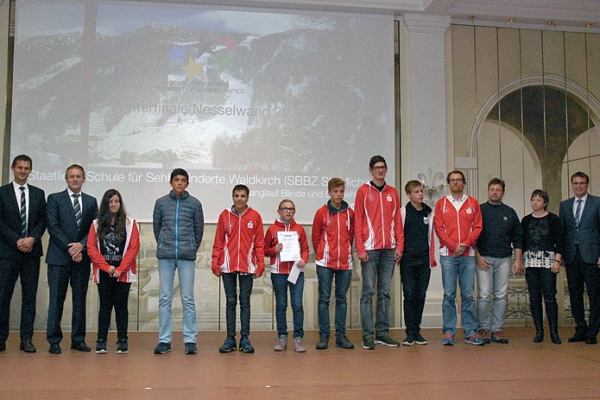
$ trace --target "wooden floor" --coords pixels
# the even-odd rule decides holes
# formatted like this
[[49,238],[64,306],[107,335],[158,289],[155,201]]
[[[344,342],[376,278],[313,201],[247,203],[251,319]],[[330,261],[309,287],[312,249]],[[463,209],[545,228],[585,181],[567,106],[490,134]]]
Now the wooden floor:
[[[251,336],[256,354],[235,353],[219,354],[218,349],[224,338],[224,332],[199,332],[197,355],[184,355],[180,332],[174,334],[173,352],[163,355],[152,354],[157,340],[157,333],[130,333],[130,352],[124,355],[115,354],[114,336],[110,336],[109,354],[102,355],[72,351],[68,337],[62,344],[62,355],[50,355],[43,333],[36,333],[34,341],[39,351],[35,354],[26,354],[18,350],[18,333],[11,333],[5,352],[0,353],[0,399],[308,399],[496,399],[600,399],[600,346],[566,342],[574,328],[564,327],[561,331],[562,345],[554,345],[548,339],[540,344],[532,344],[533,328],[506,328],[505,333],[511,342],[505,345],[494,343],[483,346],[466,345],[458,335],[455,347],[442,346],[440,329],[424,330],[423,334],[429,341],[429,345],[395,348],[379,346],[373,351],[364,350],[360,345],[361,331],[350,331],[348,337],[357,345],[353,351],[331,347],[323,352],[314,349],[318,334],[313,331],[306,333],[307,352],[300,355],[289,349],[284,352],[273,352],[275,332],[254,332]],[[391,335],[399,339],[404,338],[404,330],[392,330]],[[88,333],[88,344],[93,345],[96,333]]]

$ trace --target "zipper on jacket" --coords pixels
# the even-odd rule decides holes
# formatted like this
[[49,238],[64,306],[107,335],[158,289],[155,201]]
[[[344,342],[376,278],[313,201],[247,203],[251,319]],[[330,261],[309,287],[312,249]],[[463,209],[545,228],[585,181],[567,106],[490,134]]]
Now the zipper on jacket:
[[176,205],[175,224],[175,258],[177,261],[178,257],[178,227],[179,217],[178,219],[180,201],[179,196],[176,201]]

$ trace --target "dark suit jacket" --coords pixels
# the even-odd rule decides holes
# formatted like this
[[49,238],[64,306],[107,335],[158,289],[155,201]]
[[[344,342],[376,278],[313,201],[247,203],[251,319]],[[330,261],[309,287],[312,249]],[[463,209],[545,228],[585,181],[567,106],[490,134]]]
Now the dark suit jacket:
[[[69,248],[68,243],[79,242],[85,246],[87,242],[87,238],[90,227],[93,221],[97,216],[98,208],[96,199],[89,195],[82,193],[82,220],[79,229],[77,226],[73,204],[67,190],[48,195],[47,210],[47,219],[48,231],[50,236],[46,259],[46,264],[57,265],[69,265],[71,258],[68,253]],[[89,258],[86,251],[84,251],[82,262],[90,262]]]
[[575,198],[573,197],[560,203],[560,216],[561,222],[566,238],[564,259],[567,265],[573,263],[577,244],[584,262],[590,264],[596,264],[600,256],[600,197],[594,196],[588,194],[584,209],[581,215],[579,227],[576,227],[573,209]]
[[[15,195],[13,184],[12,182],[0,188],[0,257],[15,257],[23,253],[17,248],[16,243],[21,237],[21,227],[20,204]],[[46,229],[46,205],[45,194],[43,190],[34,186],[28,184],[29,198],[28,223],[28,229],[27,236],[35,238],[35,243],[30,254],[35,257],[41,257],[43,254],[41,239]]]

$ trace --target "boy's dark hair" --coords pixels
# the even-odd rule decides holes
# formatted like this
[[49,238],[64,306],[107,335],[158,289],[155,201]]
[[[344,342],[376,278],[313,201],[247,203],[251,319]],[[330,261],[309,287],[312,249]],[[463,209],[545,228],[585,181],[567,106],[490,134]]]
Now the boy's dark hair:
[[332,190],[334,188],[341,186],[345,186],[345,182],[344,179],[340,178],[331,178],[328,182],[328,191]]
[[22,154],[21,155],[17,155],[13,160],[11,166],[11,168],[15,168],[17,163],[17,161],[22,161],[29,162],[30,166],[31,169],[32,167],[32,158],[26,155]]
[[67,174],[70,169],[75,169],[73,168],[79,169],[82,173],[85,178],[85,172],[84,168],[81,165],[77,164],[71,164],[65,171],[65,181],[67,178]]
[[488,190],[493,185],[500,185],[502,186],[502,190],[504,193],[505,189],[505,181],[498,178],[493,178],[489,181],[488,186]]
[[379,162],[383,162],[387,168],[387,164],[384,158],[380,155],[376,155],[372,157],[371,158],[369,162],[369,168],[373,168],[375,164]]
[[533,200],[534,197],[541,197],[544,201],[545,204],[544,209],[546,210],[549,203],[549,197],[547,192],[541,189],[537,189],[532,192],[531,199],[529,200]]
[[578,177],[585,179],[587,184],[589,184],[589,176],[583,172],[579,171],[575,173],[571,176],[571,182],[572,184],[573,178]]
[[189,183],[189,177],[188,173],[185,169],[179,168],[177,168],[173,170],[170,177],[170,181],[171,181],[177,176],[184,176]]
[[424,186],[423,185],[423,183],[417,180],[411,180],[407,182],[404,188],[405,192],[407,195],[411,193],[415,188]]
[[466,184],[466,179],[464,173],[461,171],[456,169],[448,173],[446,181],[447,181],[447,184],[450,184],[450,176],[454,174],[460,174],[464,183]]
[[235,185],[232,191],[232,197],[236,191],[245,191],[247,196],[249,196],[249,189],[246,185],[238,184],[239,185]]

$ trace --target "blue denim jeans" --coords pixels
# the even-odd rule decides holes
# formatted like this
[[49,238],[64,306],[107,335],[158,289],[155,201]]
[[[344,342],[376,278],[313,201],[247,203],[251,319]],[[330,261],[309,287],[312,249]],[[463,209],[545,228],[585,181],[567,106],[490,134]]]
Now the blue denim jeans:
[[[511,257],[501,258],[489,257],[485,256],[489,263],[490,268],[485,272],[476,266],[476,271],[478,286],[477,309],[478,325],[478,329],[484,329],[489,332],[502,331],[507,304],[507,298],[509,279],[511,267]],[[490,314],[490,305],[493,297],[493,303]]]
[[295,284],[287,281],[289,274],[281,274],[271,273],[271,279],[275,296],[276,306],[276,310],[275,314],[276,318],[278,336],[287,336],[287,317],[286,313],[287,309],[288,291],[288,287],[290,294],[290,300],[293,313],[294,338],[304,336],[303,324],[304,320],[303,300],[304,278],[304,272],[301,272]]
[[171,343],[172,337],[172,303],[174,287],[174,276],[176,268],[178,272],[180,293],[183,309],[183,339],[184,343],[196,343],[198,331],[194,294],[195,262],[188,260],[166,259],[158,259],[159,282],[159,342],[167,343]]
[[462,325],[465,337],[469,336],[476,333],[477,326],[477,322],[475,314],[475,304],[473,296],[475,276],[475,256],[469,256],[454,257],[450,256],[441,256],[440,261],[442,269],[442,278],[444,291],[444,295],[442,307],[443,317],[443,333],[449,333],[456,336],[457,313],[455,300],[456,298],[457,280],[460,287],[461,297],[461,313]]
[[426,295],[430,280],[431,272],[429,261],[425,262],[427,263],[406,266],[401,263],[400,271],[403,290],[403,295],[404,301],[403,306],[407,337],[408,336],[420,334],[420,326],[426,299]]
[[334,276],[335,278],[335,320],[336,336],[341,337],[346,335],[347,293],[350,286],[352,275],[352,270],[336,270],[320,266],[317,266],[318,286],[319,295],[318,300],[318,310],[319,332],[320,336],[330,336],[331,332],[330,325],[329,306]]
[[[390,288],[395,266],[395,249],[383,249],[379,250],[367,250],[369,260],[365,263],[361,262],[362,272],[362,292],[360,302],[360,307],[363,333],[362,338],[373,337],[375,329],[377,332],[377,336],[384,336],[388,334],[389,330],[389,318]],[[376,321],[374,325],[372,299],[375,293],[375,283],[377,280],[377,294]]]
[[236,309],[238,296],[237,295],[237,284],[239,279],[239,295],[241,328],[240,333],[241,336],[248,336],[250,332],[250,317],[251,313],[250,304],[250,297],[252,292],[253,282],[253,277],[249,274],[242,274],[236,272],[232,273],[222,273],[222,280],[226,297],[226,313],[227,335],[234,337],[236,336]]

